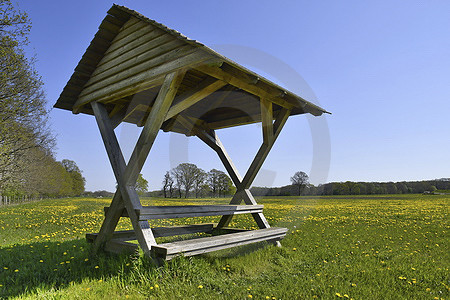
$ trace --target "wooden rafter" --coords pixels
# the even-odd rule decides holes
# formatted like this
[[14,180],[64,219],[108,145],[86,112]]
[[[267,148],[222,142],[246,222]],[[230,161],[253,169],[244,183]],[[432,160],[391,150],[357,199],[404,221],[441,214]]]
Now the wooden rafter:
[[174,104],[166,115],[165,120],[167,120],[175,116],[179,113],[185,110],[203,99],[214,92],[223,87],[226,83],[222,81],[218,80],[214,78],[207,78],[200,83],[197,87],[184,93],[184,94],[179,96],[174,100]]

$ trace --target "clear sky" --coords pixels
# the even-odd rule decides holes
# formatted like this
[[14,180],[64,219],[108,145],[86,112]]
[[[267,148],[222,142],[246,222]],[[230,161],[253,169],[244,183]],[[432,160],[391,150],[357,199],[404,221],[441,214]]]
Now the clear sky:
[[[116,1],[205,44],[238,62],[249,67],[324,108],[334,114],[315,118],[297,116],[290,118],[265,163],[254,185],[277,186],[289,184],[289,177],[300,170],[310,173],[314,184],[333,181],[388,181],[419,180],[450,177],[450,1],[180,1],[143,1]],[[37,57],[36,68],[43,79],[50,107],[54,104],[111,5],[110,1],[38,1],[24,0],[18,2],[20,8],[28,13],[33,23],[28,51]],[[114,190],[115,182],[94,118],[86,115],[74,115],[69,111],[53,109],[51,113],[52,126],[57,136],[57,159],[72,159],[80,166],[87,181],[86,190]],[[178,135],[161,132],[143,170],[144,177],[149,180],[150,189],[159,189],[165,172],[181,162],[189,161],[208,171],[212,168],[223,169],[216,155],[199,141]],[[260,143],[262,129],[257,124],[219,131],[219,135],[241,173],[245,172]],[[132,126],[120,126],[116,131],[127,157],[139,132]]]

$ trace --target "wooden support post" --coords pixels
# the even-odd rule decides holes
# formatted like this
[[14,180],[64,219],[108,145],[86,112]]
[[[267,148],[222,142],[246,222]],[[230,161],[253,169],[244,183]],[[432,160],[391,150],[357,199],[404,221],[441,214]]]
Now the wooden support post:
[[273,137],[273,113],[272,102],[269,101],[264,98],[260,98],[261,108],[261,117],[262,123],[263,139],[263,143],[268,144],[272,143]]
[[[268,143],[263,142],[259,150],[246,173],[239,186],[236,186],[237,190],[230,203],[231,204],[240,204],[243,199],[246,204],[257,204],[254,198],[249,190],[249,188],[260,169],[263,163],[266,158],[286,121],[290,114],[290,110],[284,108],[278,115],[276,120],[272,127],[274,127],[272,140]],[[217,227],[220,228],[226,226],[231,222],[232,216],[223,216],[219,222]],[[262,213],[258,216],[254,216],[255,220],[261,228],[267,228],[262,226],[267,226],[264,224],[268,224],[264,217]]]
[[105,214],[105,218],[102,224],[98,235],[93,244],[92,251],[95,255],[99,250],[99,249],[103,248],[105,243],[111,239],[121,216],[124,205],[121,194],[119,190],[117,190],[113,198],[111,205],[110,204],[111,210]]
[[121,198],[117,195],[110,208],[102,225],[101,235],[96,243],[96,250],[102,244],[107,243],[112,234],[120,216],[122,213],[123,207],[120,200],[122,200],[132,224],[140,245],[144,253],[149,253],[152,245],[156,245],[155,239],[147,221],[140,220],[136,213],[136,209],[142,209],[139,197],[134,188],[138,175],[141,170],[169,108],[185,73],[183,72],[175,72],[167,75],[157,97],[131,157],[127,167],[119,146],[112,124],[105,107],[101,103],[95,102],[91,102],[92,107],[105,145],[106,150],[118,184],[118,189],[116,194],[120,193]]

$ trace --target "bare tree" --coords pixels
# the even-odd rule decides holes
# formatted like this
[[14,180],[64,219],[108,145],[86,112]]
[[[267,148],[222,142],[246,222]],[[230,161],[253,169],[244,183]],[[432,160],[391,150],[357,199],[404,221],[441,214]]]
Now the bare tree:
[[293,185],[297,186],[298,188],[298,195],[301,195],[301,193],[305,187],[309,182],[309,178],[307,174],[305,172],[301,171],[298,171],[300,172],[296,172],[290,179]]

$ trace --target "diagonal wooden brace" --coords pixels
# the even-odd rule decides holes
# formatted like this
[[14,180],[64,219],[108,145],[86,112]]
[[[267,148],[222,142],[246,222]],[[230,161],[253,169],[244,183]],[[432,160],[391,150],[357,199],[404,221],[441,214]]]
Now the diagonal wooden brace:
[[134,186],[155,139],[184,75],[184,72],[174,72],[166,76],[144,127],[128,164],[126,165],[112,125],[106,109],[101,103],[95,102],[91,103],[115,176],[118,184],[118,188],[112,202],[110,209],[106,215],[99,234],[94,244],[93,250],[96,251],[100,248],[102,244],[110,240],[125,205],[137,238],[144,253],[149,253],[152,245],[156,245],[155,239],[147,221],[140,221],[134,210],[142,208],[139,197],[136,192]]
[[[230,203],[231,204],[240,204],[243,199],[246,204],[256,204],[256,202],[249,190],[249,188],[263,164],[273,145],[280,133],[290,114],[290,110],[286,109],[282,109],[278,114],[275,122],[273,125],[273,135],[271,135],[269,139],[264,136],[264,141],[252,162],[243,179],[241,180],[239,185],[236,184],[237,190]],[[230,216],[223,216],[219,222],[217,227],[220,228],[227,226],[230,222],[233,216],[229,215]],[[260,228],[267,228],[265,227],[261,227],[261,223],[267,223],[267,221],[263,222],[254,218]],[[223,155],[218,152],[219,156]],[[224,164],[226,163],[221,159]]]
[[[249,190],[251,184],[256,176],[285,123],[290,114],[290,110],[284,109],[278,112],[275,123],[272,123],[273,118],[272,105],[262,101],[261,104],[261,114],[267,116],[263,118],[263,143],[251,164],[243,179],[242,178],[225,149],[223,145],[215,132],[209,128],[197,126],[188,119],[179,115],[176,120],[187,128],[194,131],[196,136],[204,142],[216,152],[230,176],[237,189],[237,190],[230,203],[231,204],[240,204],[242,200],[248,205],[257,205],[256,201]],[[269,228],[270,226],[262,213],[251,214],[260,228]],[[233,216],[229,215],[222,217],[217,227],[220,228],[227,226],[230,222]]]

